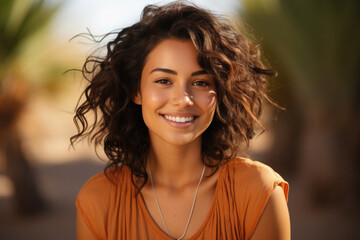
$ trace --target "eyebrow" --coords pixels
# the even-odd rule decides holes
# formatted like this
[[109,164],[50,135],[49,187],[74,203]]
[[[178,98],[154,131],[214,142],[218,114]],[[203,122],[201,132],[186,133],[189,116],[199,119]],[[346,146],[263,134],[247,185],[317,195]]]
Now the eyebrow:
[[[164,68],[157,68],[153,69],[150,73],[152,73],[157,71],[166,73],[170,74],[177,75],[177,72],[173,70]],[[190,75],[193,76],[197,76],[201,75],[208,74],[205,70],[202,70],[194,72]]]

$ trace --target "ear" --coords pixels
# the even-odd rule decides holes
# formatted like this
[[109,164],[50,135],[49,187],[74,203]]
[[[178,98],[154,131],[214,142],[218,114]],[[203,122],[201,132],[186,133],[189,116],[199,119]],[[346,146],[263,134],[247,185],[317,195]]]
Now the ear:
[[140,92],[137,92],[133,99],[133,102],[138,105],[142,105],[142,100]]

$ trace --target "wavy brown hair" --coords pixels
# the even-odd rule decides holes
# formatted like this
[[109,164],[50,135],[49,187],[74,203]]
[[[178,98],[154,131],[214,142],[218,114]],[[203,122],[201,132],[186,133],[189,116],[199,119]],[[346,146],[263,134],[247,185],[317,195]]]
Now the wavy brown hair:
[[[254,127],[256,123],[260,124],[259,119],[262,109],[262,101],[266,96],[267,76],[273,76],[274,72],[266,69],[260,60],[259,49],[242,34],[238,30],[236,26],[226,19],[211,13],[192,4],[184,2],[176,2],[161,6],[150,5],[144,8],[140,21],[116,33],[116,38],[106,44],[106,55],[102,57],[92,55],[88,57],[82,69],[83,76],[90,82],[84,92],[85,100],[78,104],[74,121],[79,132],[71,138],[71,144],[83,137],[89,137],[95,146],[102,145],[109,161],[105,169],[106,175],[121,165],[125,165],[129,167],[133,176],[140,181],[140,185],[133,183],[141,188],[148,178],[145,167],[146,160],[150,145],[148,130],[143,120],[140,106],[131,101],[139,90],[141,75],[147,55],[161,40],[173,38],[192,41],[198,53],[199,65],[215,78],[217,93],[217,108],[212,122],[202,136],[202,150],[203,162],[209,167],[217,169],[220,163],[231,159],[241,151],[243,146],[248,146],[254,132]],[[86,115],[90,112],[94,113],[94,118],[90,126]]]

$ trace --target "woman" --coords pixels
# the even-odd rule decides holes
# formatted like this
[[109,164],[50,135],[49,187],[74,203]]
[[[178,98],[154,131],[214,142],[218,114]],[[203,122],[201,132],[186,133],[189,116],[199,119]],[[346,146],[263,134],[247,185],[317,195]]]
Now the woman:
[[[286,203],[288,184],[270,168],[260,163],[236,156],[241,154],[253,136],[254,126],[259,120],[266,87],[265,76],[274,73],[265,69],[259,59],[258,50],[227,21],[191,4],[176,2],[161,7],[146,6],[139,22],[119,32],[114,40],[107,44],[107,52],[104,58],[89,56],[82,71],[90,82],[84,93],[87,99],[77,108],[75,119],[79,133],[72,138],[72,143],[80,137],[89,136],[97,146],[102,144],[109,161],[104,172],[96,175],[87,182],[79,192],[76,204],[78,212],[77,223],[77,235],[79,239],[290,239],[290,222]],[[93,125],[89,125],[85,115],[92,111],[95,116]]]

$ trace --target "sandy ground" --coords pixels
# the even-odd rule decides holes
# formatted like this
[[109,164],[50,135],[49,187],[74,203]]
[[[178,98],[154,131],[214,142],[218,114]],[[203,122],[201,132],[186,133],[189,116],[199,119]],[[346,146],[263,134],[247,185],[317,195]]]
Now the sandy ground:
[[35,167],[40,188],[45,198],[47,205],[47,209],[44,213],[31,217],[22,217],[15,214],[11,200],[11,198],[0,198],[0,239],[4,240],[27,239],[44,239],[55,240],[76,239],[76,231],[75,227],[76,219],[76,209],[74,204],[77,193],[86,180],[94,174],[102,170],[102,163],[97,164],[92,161],[84,160],[80,160],[64,164],[40,164]]

